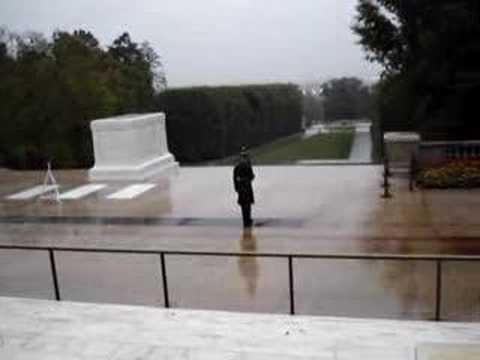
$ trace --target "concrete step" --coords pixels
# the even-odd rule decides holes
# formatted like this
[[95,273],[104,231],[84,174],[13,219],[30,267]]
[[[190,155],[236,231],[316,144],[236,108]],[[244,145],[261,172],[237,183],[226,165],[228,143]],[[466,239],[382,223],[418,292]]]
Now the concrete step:
[[[45,360],[59,359],[66,360],[92,359],[127,360],[197,359],[220,360],[285,360],[289,359],[346,360],[360,359],[377,360],[415,360],[415,351],[425,342],[440,344],[469,344],[480,343],[480,334],[478,324],[333,318],[297,316],[162,309],[136,306],[105,305],[0,297],[0,359]],[[424,360],[437,360],[429,357]]]

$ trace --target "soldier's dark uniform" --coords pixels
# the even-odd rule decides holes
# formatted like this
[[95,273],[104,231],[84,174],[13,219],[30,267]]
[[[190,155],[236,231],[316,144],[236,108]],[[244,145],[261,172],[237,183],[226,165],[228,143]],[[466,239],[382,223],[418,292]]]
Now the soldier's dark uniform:
[[251,216],[251,207],[254,202],[254,195],[252,186],[252,182],[255,177],[251,164],[246,153],[241,154],[240,162],[235,166],[233,175],[234,187],[238,195],[238,203],[241,207],[242,211],[243,225],[245,227],[251,227],[253,223]]

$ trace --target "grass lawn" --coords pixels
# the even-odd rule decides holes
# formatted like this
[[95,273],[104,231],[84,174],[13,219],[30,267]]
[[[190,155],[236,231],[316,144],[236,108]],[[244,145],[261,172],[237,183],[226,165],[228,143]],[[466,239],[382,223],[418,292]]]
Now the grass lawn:
[[[354,129],[342,129],[331,133],[325,134],[320,134],[304,139],[303,134],[299,134],[280,139],[264,145],[254,148],[250,148],[249,152],[255,165],[269,165],[290,163],[302,160],[339,160],[348,159],[353,142],[354,136]],[[217,166],[234,165],[238,159],[238,155],[234,155],[229,157],[206,163],[202,165]]]
[[325,134],[319,134],[305,139],[301,138],[290,138],[286,140],[280,140],[257,148],[251,149],[250,153],[255,164],[272,164],[286,162],[292,162],[300,160],[315,159],[348,159],[353,141],[354,132],[347,130]]

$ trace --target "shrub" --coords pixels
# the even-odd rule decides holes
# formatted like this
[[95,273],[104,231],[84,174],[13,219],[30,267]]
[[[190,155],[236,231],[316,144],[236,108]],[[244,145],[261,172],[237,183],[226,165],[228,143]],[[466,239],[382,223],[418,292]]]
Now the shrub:
[[172,89],[159,94],[156,100],[156,107],[158,111],[165,111],[167,118],[167,128],[169,148],[179,161],[190,163],[222,158],[237,153],[242,146],[254,147],[269,142],[275,139],[293,134],[301,131],[302,113],[302,95],[296,86],[289,84],[235,86],[223,87],[199,87]]
[[428,188],[467,188],[480,187],[480,160],[464,160],[460,161],[452,161],[443,165],[421,171],[417,180],[419,185]]

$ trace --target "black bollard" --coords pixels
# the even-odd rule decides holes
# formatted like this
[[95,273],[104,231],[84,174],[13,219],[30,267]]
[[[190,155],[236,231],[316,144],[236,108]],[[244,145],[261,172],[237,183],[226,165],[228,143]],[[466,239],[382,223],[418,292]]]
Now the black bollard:
[[388,157],[385,157],[384,162],[384,171],[387,177],[392,177],[392,174],[390,168],[389,161]]
[[383,186],[384,192],[381,198],[387,199],[392,197],[392,193],[391,195],[390,190],[389,176],[391,176],[389,169],[388,159],[386,157],[384,161],[383,181],[382,188]]
[[415,155],[416,154],[412,154],[410,162],[409,185],[409,189],[411,192],[414,191],[415,187],[417,171],[417,163]]

